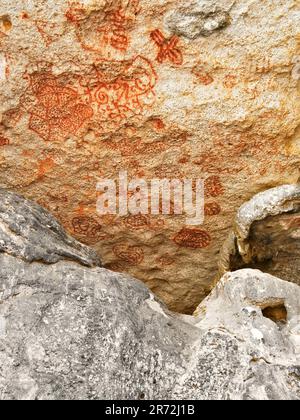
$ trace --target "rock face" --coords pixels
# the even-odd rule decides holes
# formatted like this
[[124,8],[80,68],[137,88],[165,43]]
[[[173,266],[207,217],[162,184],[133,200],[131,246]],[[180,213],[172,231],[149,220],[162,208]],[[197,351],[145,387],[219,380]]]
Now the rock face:
[[[140,282],[128,276],[112,272],[100,267],[86,267],[95,263],[93,253],[84,248],[79,251],[78,243],[70,241],[56,222],[42,209],[13,195],[1,191],[2,205],[0,212],[0,400],[23,399],[178,399],[300,399],[300,322],[300,287],[257,271],[248,269],[226,274],[213,292],[198,308],[195,316],[178,315],[171,312]],[[35,230],[31,243],[22,224],[18,236],[13,231],[14,220],[27,219],[28,232]],[[63,251],[57,259],[57,243]],[[31,251],[24,253],[24,246]]]
[[288,281],[300,284],[300,208],[300,184],[295,185],[286,185],[268,190],[256,195],[238,210],[233,229],[223,246],[219,263],[220,275],[224,274],[225,272],[247,267],[260,269]]
[[194,40],[200,37],[210,36],[215,32],[228,26],[231,22],[230,11],[233,7],[233,3],[231,0],[211,1],[204,0],[204,1],[190,1],[181,2],[181,6],[176,8],[167,16],[165,21],[167,26],[170,30],[178,35],[189,39]]
[[22,197],[4,190],[0,188],[0,252],[15,256],[29,262],[37,261],[44,263],[53,263],[63,260],[72,260],[84,265],[91,266],[101,266],[100,260],[96,252],[83,245],[66,234],[59,223],[46,211],[40,206],[28,201]]
[[[300,77],[299,17],[297,0],[260,1],[206,0],[43,0],[20,2],[1,0],[0,9],[0,186],[21,193],[50,210],[69,233],[98,252],[105,267],[141,278],[173,310],[190,313],[209,292],[217,272],[218,252],[230,229],[233,217],[240,205],[262,190],[287,183],[296,183],[299,177],[300,123],[299,81]],[[96,184],[99,178],[118,179],[119,171],[128,171],[129,180],[139,176],[149,182],[152,178],[205,179],[205,225],[196,227],[186,226],[186,215],[102,216],[96,213]]]

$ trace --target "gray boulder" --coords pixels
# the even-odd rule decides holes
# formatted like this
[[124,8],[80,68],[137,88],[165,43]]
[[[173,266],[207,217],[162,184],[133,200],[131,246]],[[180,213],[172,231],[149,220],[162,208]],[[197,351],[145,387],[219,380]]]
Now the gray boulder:
[[300,399],[300,287],[255,270],[248,269],[226,274],[211,294],[198,308],[194,316],[186,316],[172,313],[140,282],[127,276],[114,273],[97,266],[97,260],[93,252],[69,238],[49,214],[37,206],[13,194],[1,190],[0,227],[0,400],[149,399]]
[[178,35],[191,40],[194,40],[200,37],[208,37],[230,25],[231,22],[230,11],[234,3],[230,0],[192,0],[183,4],[179,3],[177,7],[165,17],[165,25],[169,30]]
[[97,266],[101,265],[100,259],[94,251],[68,236],[56,219],[40,206],[27,200],[20,196],[0,188],[0,251],[13,256],[23,259],[28,262],[39,261],[46,263],[54,263],[60,260],[73,260],[87,266]]

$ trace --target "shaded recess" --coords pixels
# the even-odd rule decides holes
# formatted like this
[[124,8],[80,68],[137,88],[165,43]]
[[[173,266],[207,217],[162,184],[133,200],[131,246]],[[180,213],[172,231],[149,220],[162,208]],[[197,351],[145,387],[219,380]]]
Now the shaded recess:
[[300,284],[300,185],[286,185],[266,191],[255,196],[247,203],[240,208],[236,218],[234,228],[223,247],[219,264],[220,274],[230,271],[234,271],[243,268],[255,268],[296,284]]
[[288,315],[287,310],[284,304],[279,304],[275,306],[267,306],[262,312],[264,317],[271,319],[273,322],[278,323],[286,323],[287,321],[287,317]]

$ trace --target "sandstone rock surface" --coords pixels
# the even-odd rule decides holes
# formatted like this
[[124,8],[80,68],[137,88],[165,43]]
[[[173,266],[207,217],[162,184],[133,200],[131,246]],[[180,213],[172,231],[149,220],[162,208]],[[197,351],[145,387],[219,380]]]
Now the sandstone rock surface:
[[[300,77],[300,21],[298,0],[261,1],[257,0],[230,1],[182,0],[29,0],[25,2],[0,0],[0,186],[21,193],[50,210],[71,234],[97,251],[105,267],[141,278],[173,310],[190,313],[209,292],[217,272],[218,252],[232,225],[233,218],[239,206],[260,191],[283,184],[297,182],[299,177],[300,121],[299,81]],[[206,220],[202,227],[186,226],[186,215],[131,217],[101,216],[96,213],[96,184],[99,178],[117,179],[119,172],[127,169],[129,178],[141,177],[148,181],[154,178],[201,178],[206,180]]]
[[[226,274],[209,297],[201,303],[195,316],[178,315],[169,311],[150,291],[144,284],[128,276],[112,272],[100,267],[86,267],[87,257],[80,261],[77,242],[67,241],[68,255],[61,253],[58,262],[52,259],[58,241],[53,235],[57,233],[62,243],[67,236],[47,213],[37,206],[24,201],[19,197],[1,191],[3,205],[0,210],[0,400],[87,399],[238,399],[249,400],[300,399],[300,329],[300,287],[256,270],[248,269]],[[27,219],[28,231],[37,230],[32,242],[27,242],[31,258],[24,258],[23,245],[19,246],[19,236],[24,240],[24,233],[18,236],[2,227],[12,225],[23,217]],[[36,237],[45,254],[42,260],[36,244]],[[93,251],[84,250],[93,262]],[[49,220],[48,227],[35,221]]]

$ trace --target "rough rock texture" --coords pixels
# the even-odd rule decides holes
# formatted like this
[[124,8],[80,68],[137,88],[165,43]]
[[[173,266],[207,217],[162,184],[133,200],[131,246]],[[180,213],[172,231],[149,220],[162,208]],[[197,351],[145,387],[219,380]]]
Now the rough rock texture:
[[222,248],[219,264],[220,276],[225,272],[247,267],[257,268],[288,281],[300,284],[300,188],[300,184],[295,185],[286,185],[268,190],[256,195],[238,210],[233,229]]
[[[43,262],[33,236],[30,262],[24,259],[23,247],[16,247],[16,234],[0,231],[1,248],[0,257],[0,400],[23,399],[179,399],[300,399],[300,287],[255,270],[244,270],[226,274],[213,292],[198,308],[194,317],[172,313],[157,299],[144,284],[132,278],[97,267],[87,267],[76,262],[62,260],[49,264],[55,251],[50,245],[56,247],[57,241],[53,239],[53,219],[41,209],[11,195],[1,192],[6,203],[0,214],[1,225],[12,225],[15,218],[28,215],[28,229],[35,227],[44,256]],[[77,243],[68,242],[68,254],[73,247],[73,256],[78,254]],[[33,222],[41,219],[50,221],[49,228]],[[56,225],[62,243],[66,235]],[[10,209],[14,205],[16,216]]]
[[[299,1],[295,0],[262,1],[258,0],[229,1],[151,0],[47,0],[25,1],[0,0],[0,186],[21,193],[48,208],[77,239],[95,248],[107,268],[129,273],[143,280],[174,310],[191,313],[202,298],[208,294],[217,271],[218,252],[229,231],[234,214],[241,204],[262,190],[287,183],[296,183],[299,177],[300,123],[299,81],[300,77]],[[120,170],[128,170],[130,179],[136,176],[149,180],[156,177],[206,179],[206,220],[202,227],[186,227],[186,216],[102,217],[96,214],[96,183],[99,177],[117,179]]]
[[183,2],[178,6],[166,17],[165,22],[171,31],[180,36],[183,36],[191,40],[193,40],[201,36],[210,36],[216,31],[224,28],[231,23],[230,12],[234,5],[233,0],[219,0],[215,1],[207,0],[202,1],[187,1]]
[[67,235],[59,223],[45,210],[40,206],[29,201],[20,196],[6,191],[0,188],[0,252],[15,256],[30,262],[35,261],[46,263],[54,263],[60,260],[72,260],[88,266],[100,266],[101,262],[96,252],[85,246]]

